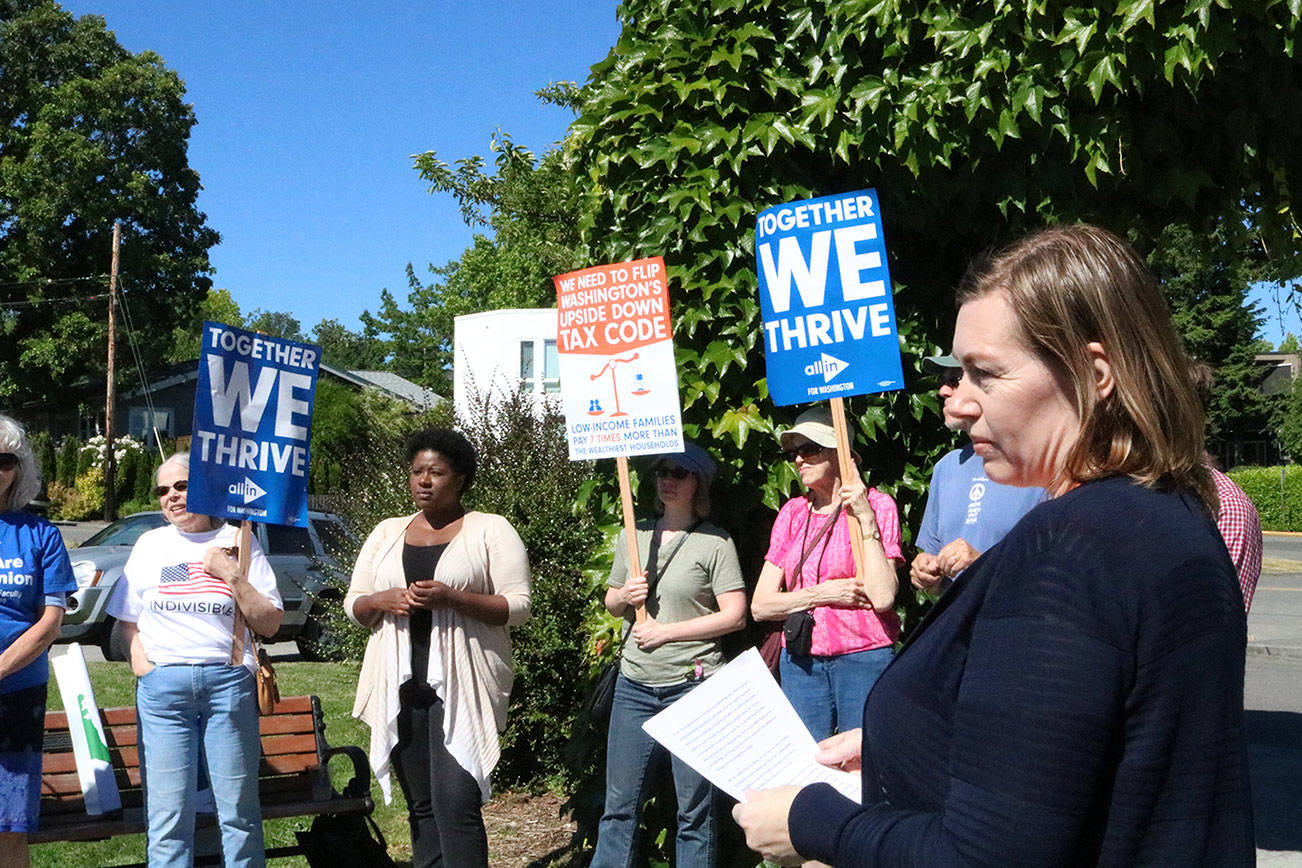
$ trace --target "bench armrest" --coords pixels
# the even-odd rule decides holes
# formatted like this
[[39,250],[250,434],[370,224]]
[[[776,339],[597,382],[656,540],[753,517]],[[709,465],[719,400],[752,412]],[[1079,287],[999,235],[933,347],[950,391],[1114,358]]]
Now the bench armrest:
[[326,748],[323,757],[325,766],[331,757],[338,755],[344,755],[351,760],[353,767],[353,778],[345,785],[342,795],[351,798],[357,798],[369,796],[371,783],[371,771],[366,753],[360,747],[351,745]]

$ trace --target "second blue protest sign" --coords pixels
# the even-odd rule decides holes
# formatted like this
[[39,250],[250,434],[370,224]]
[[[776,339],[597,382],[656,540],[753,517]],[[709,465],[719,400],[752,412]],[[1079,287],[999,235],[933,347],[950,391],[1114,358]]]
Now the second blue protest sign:
[[321,349],[314,345],[261,335],[224,324],[204,322],[191,443],[187,511],[215,516],[301,526],[306,524],[310,428]]
[[901,389],[903,377],[879,205],[875,190],[866,190],[782,204],[761,212],[757,222],[755,242],[769,392],[775,404],[785,405]]

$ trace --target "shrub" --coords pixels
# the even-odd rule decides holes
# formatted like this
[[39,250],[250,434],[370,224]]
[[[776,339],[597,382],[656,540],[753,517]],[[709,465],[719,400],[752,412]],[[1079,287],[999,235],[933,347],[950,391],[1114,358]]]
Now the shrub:
[[529,396],[513,393],[497,400],[476,400],[468,418],[457,421],[479,452],[479,470],[466,502],[473,508],[504,515],[520,533],[529,553],[533,579],[530,620],[514,631],[516,682],[497,777],[505,786],[544,781],[555,783],[568,782],[564,750],[584,702],[589,666],[585,617],[594,599],[593,584],[584,571],[594,553],[605,549],[601,525],[613,514],[599,509],[601,498],[591,496],[595,485],[593,462],[573,462],[568,459],[563,418],[554,404],[535,414]]
[[105,490],[103,471],[100,467],[91,467],[78,476],[72,486],[66,486],[56,481],[49,485],[50,516],[56,520],[77,521],[101,517],[104,508]]
[[29,432],[29,442],[35,456],[42,482],[47,485],[56,479],[57,458],[52,436],[46,431]]
[[1263,530],[1272,531],[1302,531],[1302,466],[1291,465],[1284,467],[1240,467],[1228,472],[1231,479],[1243,489],[1257,508]]
[[59,448],[56,471],[50,478],[51,483],[56,481],[66,488],[74,487],[78,473],[77,468],[81,443],[79,439],[73,436],[67,436],[62,441]]

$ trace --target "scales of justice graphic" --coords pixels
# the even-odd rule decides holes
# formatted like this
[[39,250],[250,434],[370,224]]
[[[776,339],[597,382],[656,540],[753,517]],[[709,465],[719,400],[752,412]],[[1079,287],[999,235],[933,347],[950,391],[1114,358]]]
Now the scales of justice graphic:
[[[589,375],[590,381],[595,382],[604,376],[609,372],[614,411],[609,413],[610,418],[624,417],[629,414],[621,409],[619,381],[616,375],[617,366],[639,361],[639,354],[635,352],[631,355],[623,358],[612,357],[595,373]],[[634,369],[632,387],[627,394],[639,397],[645,396],[651,393],[643,373],[638,369]],[[602,406],[599,398],[594,397],[589,400],[587,414],[591,416],[606,415],[607,411]]]

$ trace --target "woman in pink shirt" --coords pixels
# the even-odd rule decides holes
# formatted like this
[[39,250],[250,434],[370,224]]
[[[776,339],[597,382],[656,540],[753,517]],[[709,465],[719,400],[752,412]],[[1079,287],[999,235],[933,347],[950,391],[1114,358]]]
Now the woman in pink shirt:
[[[794,462],[807,495],[789,500],[779,512],[752,603],[755,620],[785,621],[779,672],[783,690],[816,740],[860,726],[865,699],[874,682],[890,661],[900,624],[892,609],[898,588],[897,567],[903,563],[897,507],[891,497],[865,485],[860,477],[841,481],[831,410],[821,407],[806,411],[779,438],[787,458]],[[863,538],[864,575],[857,581],[846,512],[857,518]]]

